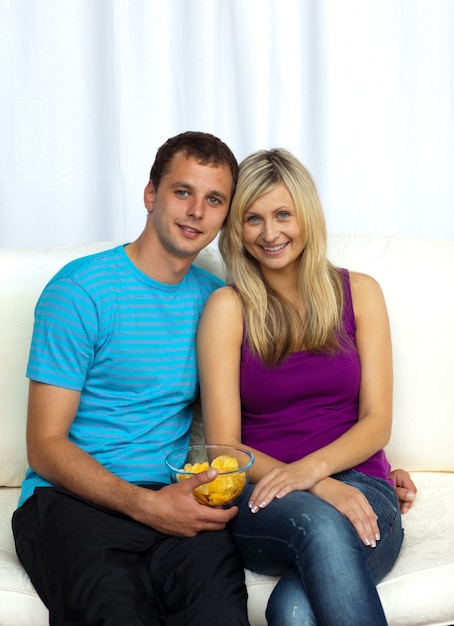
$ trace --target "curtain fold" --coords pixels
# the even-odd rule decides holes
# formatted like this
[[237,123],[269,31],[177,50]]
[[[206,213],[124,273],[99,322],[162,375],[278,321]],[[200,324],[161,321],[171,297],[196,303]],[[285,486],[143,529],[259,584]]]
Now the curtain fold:
[[49,246],[110,239],[130,241],[142,230],[145,217],[142,194],[157,147],[168,137],[187,129],[210,131],[228,142],[240,160],[255,149],[282,146],[294,152],[313,174],[322,199],[329,231],[412,236],[454,241],[454,1],[448,0],[177,0],[0,0],[0,246]]

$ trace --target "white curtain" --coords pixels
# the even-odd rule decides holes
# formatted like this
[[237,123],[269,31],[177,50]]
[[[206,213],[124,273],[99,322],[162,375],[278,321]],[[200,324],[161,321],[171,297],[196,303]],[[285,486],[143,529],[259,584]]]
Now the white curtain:
[[329,231],[411,236],[454,241],[454,0],[0,0],[0,246],[50,246],[110,239],[127,241],[136,237],[144,225],[143,190],[157,148],[170,136],[187,129],[214,132],[231,146],[239,160],[255,149],[282,146],[294,152],[313,174],[322,199]]

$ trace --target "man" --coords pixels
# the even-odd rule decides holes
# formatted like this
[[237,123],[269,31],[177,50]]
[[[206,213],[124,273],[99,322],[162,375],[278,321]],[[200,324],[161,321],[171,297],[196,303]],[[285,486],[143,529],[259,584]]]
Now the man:
[[143,198],[148,214],[144,230],[134,243],[71,262],[50,281],[38,303],[27,375],[30,379],[27,439],[29,466],[13,522],[17,552],[39,594],[50,611],[50,625],[89,624],[120,625],[165,624],[170,626],[248,624],[243,569],[225,525],[238,511],[208,508],[197,503],[191,491],[199,484],[212,480],[216,473],[211,470],[170,486],[163,459],[173,450],[188,444],[192,404],[197,390],[195,331],[206,297],[223,283],[192,264],[197,254],[214,239],[226,218],[238,173],[237,160],[226,145],[210,134],[187,132],[170,139],[158,151]]
[[[30,379],[27,437],[29,464],[13,526],[18,555],[49,611],[51,626],[102,624],[106,626],[139,626],[145,624],[215,626],[248,624],[243,570],[225,525],[236,515],[237,509],[212,509],[198,504],[191,493],[198,484],[212,480],[216,473],[211,470],[171,486],[163,463],[168,452],[188,444],[192,404],[197,392],[195,331],[206,298],[223,282],[191,264],[198,252],[214,239],[226,217],[237,179],[238,165],[228,146],[210,134],[187,132],[170,139],[158,150],[143,197],[148,214],[144,230],[134,243],[74,261],[60,271],[48,284],[38,303],[27,375]],[[411,504],[413,485],[406,472],[399,470],[395,476],[401,499]]]

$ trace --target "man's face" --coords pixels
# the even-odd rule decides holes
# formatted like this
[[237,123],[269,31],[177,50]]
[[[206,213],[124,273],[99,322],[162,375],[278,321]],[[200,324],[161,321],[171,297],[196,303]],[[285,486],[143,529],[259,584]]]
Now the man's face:
[[214,239],[222,226],[227,215],[231,199],[233,182],[230,170],[226,165],[217,166],[202,165],[193,157],[188,158],[182,153],[177,153],[173,158],[166,174],[161,178],[157,191],[151,181],[146,187],[144,197],[146,207],[150,213],[148,220],[153,225],[153,244],[161,247],[162,252],[181,257],[194,257]]

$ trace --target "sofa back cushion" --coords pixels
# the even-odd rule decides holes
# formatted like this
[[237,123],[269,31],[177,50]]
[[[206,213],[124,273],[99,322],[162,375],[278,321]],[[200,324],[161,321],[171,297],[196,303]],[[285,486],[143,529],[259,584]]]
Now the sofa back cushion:
[[0,309],[0,486],[20,486],[27,466],[25,436],[28,384],[25,374],[33,324],[34,307],[42,290],[49,280],[64,264],[77,257],[111,247],[112,242],[44,249],[24,249],[0,248],[0,292],[1,296]]
[[436,471],[454,471],[454,454],[452,448],[454,441],[454,243],[390,237],[335,235],[329,237],[329,257],[333,262],[349,269],[371,274],[379,282],[383,290],[390,318],[393,346],[394,380],[394,409],[393,432],[386,452],[393,467],[403,467],[409,470]]
[[[454,244],[407,239],[348,235],[334,235],[329,237],[329,258],[342,267],[371,274],[381,283],[388,306],[393,338],[395,386],[393,435],[387,451],[392,464],[412,470],[437,470],[454,471],[454,457],[452,450],[454,435]],[[86,245],[47,249],[22,250],[3,248],[0,252],[0,486],[20,486],[26,467],[25,432],[28,383],[25,374],[33,322],[34,306],[45,284],[64,264],[75,258],[114,246],[115,242],[99,242]],[[216,248],[212,246],[198,255],[197,264],[225,278],[225,271]]]

